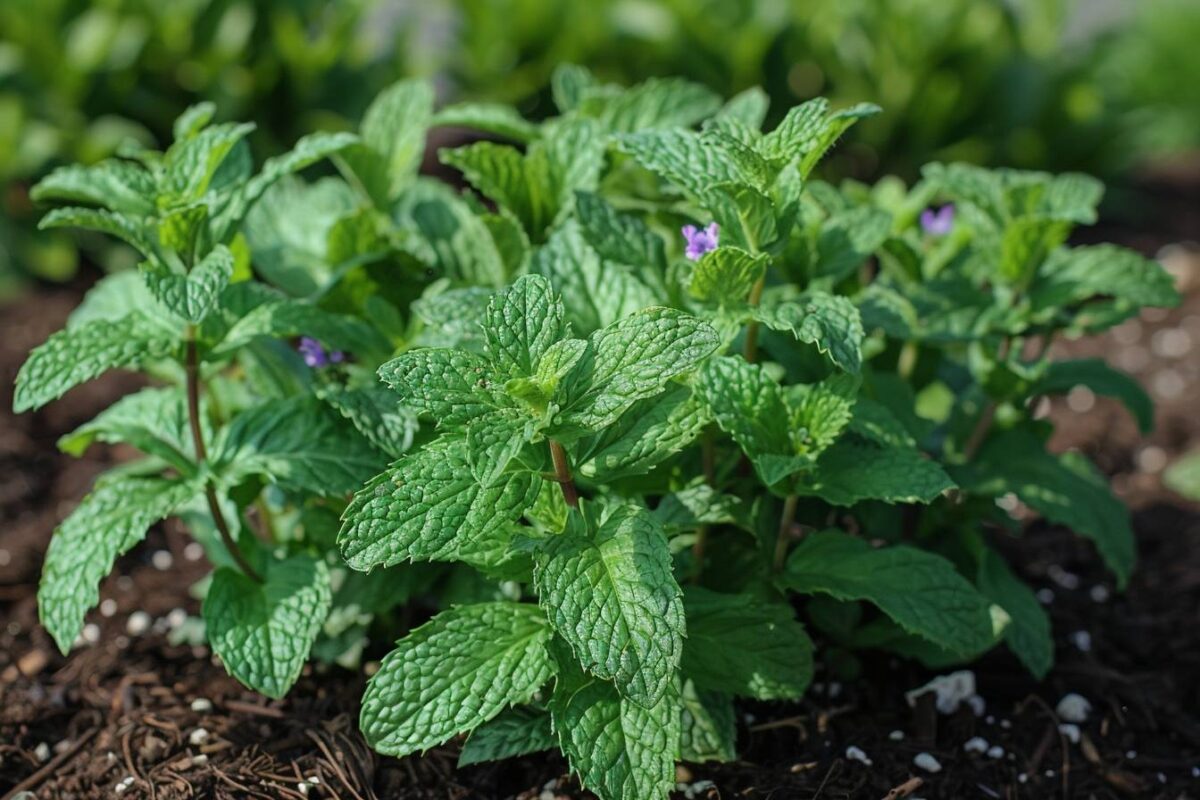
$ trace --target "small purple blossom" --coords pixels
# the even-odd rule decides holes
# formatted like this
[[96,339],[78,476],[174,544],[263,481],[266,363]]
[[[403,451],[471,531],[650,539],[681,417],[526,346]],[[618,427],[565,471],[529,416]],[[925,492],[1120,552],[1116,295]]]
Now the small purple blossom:
[[711,222],[704,230],[692,225],[687,225],[682,228],[682,233],[686,241],[686,248],[685,253],[687,258],[694,261],[699,260],[702,255],[717,248],[719,241],[719,225],[715,222]]
[[327,351],[318,340],[306,336],[301,338],[298,349],[306,365],[313,369],[333,364],[344,362],[344,354],[340,351]]
[[923,229],[927,234],[935,236],[944,236],[950,233],[953,228],[955,216],[955,208],[953,204],[947,204],[936,210],[929,208],[923,211],[920,216],[920,223]]

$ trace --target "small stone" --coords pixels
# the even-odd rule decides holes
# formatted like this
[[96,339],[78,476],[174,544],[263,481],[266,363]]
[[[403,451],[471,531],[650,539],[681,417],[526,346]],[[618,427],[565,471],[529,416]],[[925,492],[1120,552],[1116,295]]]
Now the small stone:
[[1054,778],[1056,774],[1053,769],[1047,769],[1044,773],[1046,778]]
[[192,761],[193,765],[198,766],[203,766],[207,764],[209,759],[208,755],[203,753],[192,757]]
[[964,751],[970,753],[986,753],[989,747],[989,743],[982,737],[976,736],[966,741],[963,746]]
[[45,742],[40,742],[34,749],[34,755],[39,763],[44,763],[49,760],[51,753],[49,745]]
[[1095,392],[1084,386],[1076,386],[1067,393],[1066,401],[1069,409],[1074,412],[1080,414],[1087,413],[1092,410],[1095,405],[1096,399]]
[[935,705],[939,713],[952,714],[970,697],[976,694],[975,677],[974,672],[967,670],[961,670],[945,675],[936,677],[924,685],[906,693],[905,698],[910,706],[915,707],[917,699],[922,695],[932,691],[936,697]]
[[1158,779],[1161,784],[1167,784],[1167,776],[1161,771],[1156,774]]
[[99,611],[102,617],[111,617],[117,612],[117,605],[116,601],[110,598],[107,598],[99,604]]
[[999,724],[1002,729],[1007,730],[1011,729],[1012,725],[1010,721],[1006,719],[1002,719]]
[[1080,580],[1079,576],[1065,569],[1058,565],[1054,564],[1048,568],[1047,573],[1050,578],[1063,589],[1070,591],[1077,589],[1080,584]]
[[180,608],[176,608],[167,614],[166,620],[171,629],[180,627],[187,621],[188,615],[184,609]]
[[860,762],[867,766],[871,766],[873,762],[866,754],[863,750],[856,746],[852,745],[846,748],[845,755],[847,759]]
[[1089,591],[1089,595],[1093,602],[1100,603],[1106,602],[1110,597],[1110,591],[1105,585],[1094,585]]
[[1049,605],[1054,602],[1055,596],[1053,590],[1046,588],[1037,589],[1036,597],[1039,602],[1044,605]]
[[154,567],[161,571],[167,571],[173,566],[173,556],[169,551],[163,550],[156,550],[151,557],[151,562]]
[[973,712],[976,717],[982,717],[986,710],[986,701],[979,695],[977,694],[967,698],[966,702]]
[[210,734],[204,727],[198,727],[190,733],[188,738],[189,744],[196,746],[200,746],[204,744],[208,741]]
[[997,760],[1003,757],[1005,753],[1004,748],[998,745],[994,745],[987,750],[986,755],[992,759]]
[[1076,648],[1082,652],[1090,652],[1092,648],[1092,641],[1090,633],[1085,630],[1080,630],[1072,633],[1069,637],[1071,642]]
[[134,785],[135,779],[131,776],[127,776],[115,785],[114,790],[115,793],[119,794],[123,793],[129,789]]
[[1085,698],[1076,693],[1068,693],[1059,702],[1056,707],[1056,713],[1060,719],[1066,722],[1080,724],[1086,721],[1092,709],[1090,702]]
[[905,737],[904,731],[898,730],[894,730],[889,733],[889,740],[894,741],[903,741]]
[[1139,754],[1134,750],[1130,750],[1126,752],[1125,756],[1127,760],[1135,760]]
[[1136,456],[1136,461],[1139,469],[1143,472],[1149,474],[1158,474],[1166,468],[1169,462],[1169,457],[1164,449],[1155,445],[1150,445],[1141,449]]
[[183,553],[184,559],[188,561],[197,561],[204,557],[204,549],[198,542],[189,542],[184,548]]
[[98,642],[100,638],[100,630],[99,626],[93,623],[89,623],[83,627],[81,635],[84,641],[89,644],[94,644]]
[[1027,783],[1028,779],[1028,775],[1022,772],[1017,775],[1017,779],[1019,783],[1023,784]]
[[148,613],[139,610],[132,613],[127,620],[126,627],[126,632],[133,637],[138,637],[146,633],[151,628],[152,620]]
[[1058,726],[1060,732],[1073,744],[1079,744],[1081,737],[1081,731],[1078,725],[1073,723],[1062,723]]
[[939,761],[932,755],[926,752],[922,752],[915,755],[913,759],[914,765],[921,769],[931,773],[936,773],[941,771],[942,767]]
[[191,702],[190,707],[193,712],[202,713],[207,713],[212,710],[213,706],[210,700],[200,697],[202,698],[197,698]]

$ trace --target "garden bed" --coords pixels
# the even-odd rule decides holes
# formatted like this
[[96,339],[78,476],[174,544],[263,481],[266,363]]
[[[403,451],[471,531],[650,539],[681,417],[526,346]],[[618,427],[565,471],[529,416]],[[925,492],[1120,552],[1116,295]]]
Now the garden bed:
[[[1113,476],[1118,491],[1133,508],[1141,561],[1127,593],[1118,596],[1090,546],[1066,532],[1035,522],[1007,548],[1015,569],[1046,598],[1056,637],[1056,667],[1040,685],[1007,653],[997,652],[972,667],[987,710],[979,717],[966,707],[941,717],[925,702],[910,710],[903,693],[928,681],[932,674],[889,656],[867,657],[863,679],[841,686],[820,673],[803,703],[743,703],[738,733],[742,759],[729,765],[689,765],[677,776],[691,797],[929,797],[1187,797],[1200,782],[1200,632],[1195,623],[1200,601],[1200,511],[1165,493],[1157,478],[1166,462],[1200,442],[1195,396],[1200,383],[1200,267],[1180,261],[1191,290],[1180,309],[1148,315],[1090,343],[1057,345],[1075,356],[1103,353],[1143,381],[1158,402],[1158,431],[1144,442],[1119,407],[1085,397],[1056,401],[1057,448],[1080,447]],[[230,678],[205,647],[170,643],[170,628],[200,608],[186,588],[208,571],[173,520],[120,560],[84,635],[93,640],[63,659],[37,621],[34,592],[49,533],[106,465],[123,457],[121,449],[95,447],[81,460],[58,455],[53,441],[134,386],[125,376],[109,375],[36,414],[17,418],[0,409],[0,797],[25,788],[42,798],[108,798],[172,798],[573,797],[581,794],[562,757],[543,755],[456,770],[457,744],[436,748],[420,758],[390,759],[371,753],[356,727],[363,677],[350,671],[307,672],[284,701],[266,701]],[[30,348],[58,328],[81,294],[83,284],[39,293],[1,311],[0,388],[10,397],[14,373]],[[1076,745],[1060,732],[1053,708],[1068,691],[1082,694],[1095,706]],[[1149,254],[1171,238],[1168,231],[1115,236]],[[1196,344],[1181,354],[1156,333],[1181,330]],[[913,766],[913,757],[926,751],[943,765],[936,775]],[[1001,752],[968,754],[962,744],[977,735]],[[860,748],[872,764],[846,758],[849,746]],[[1086,416],[1074,410],[1093,402]]]

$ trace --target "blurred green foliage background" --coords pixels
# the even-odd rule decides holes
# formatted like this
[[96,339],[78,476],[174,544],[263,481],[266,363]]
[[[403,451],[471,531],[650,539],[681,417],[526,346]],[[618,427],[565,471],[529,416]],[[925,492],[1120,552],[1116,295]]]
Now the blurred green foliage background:
[[331,0],[0,0],[0,294],[11,292],[28,275],[63,279],[76,269],[79,244],[91,258],[111,267],[122,255],[97,242],[50,232],[31,235],[38,213],[28,201],[27,187],[58,163],[102,159],[128,140],[163,143],[175,116],[193,101],[214,100],[219,118],[256,121],[255,148],[260,158],[281,149],[305,131],[349,127],[379,90],[401,76],[433,76],[443,101],[468,99],[516,102],[532,118],[550,112],[547,79],[559,62],[584,63],[605,80],[629,84],[653,75],[677,74],[700,81],[727,95],[756,84],[766,88],[778,113],[804,99],[824,94],[840,105],[869,99],[886,112],[858,128],[827,169],[865,179],[889,172],[911,177],[921,163],[937,158],[1055,170],[1079,169],[1116,181],[1137,165],[1200,147],[1200,2],[1190,0]]

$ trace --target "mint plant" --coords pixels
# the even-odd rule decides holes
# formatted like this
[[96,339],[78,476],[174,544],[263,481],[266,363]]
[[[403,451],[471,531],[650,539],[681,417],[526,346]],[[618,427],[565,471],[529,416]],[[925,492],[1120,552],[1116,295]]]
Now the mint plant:
[[[1101,186],[1089,178],[931,164],[918,184],[827,185],[813,171],[847,128],[879,111],[868,103],[837,111],[820,99],[796,107],[765,133],[766,96],[752,89],[726,102],[686,81],[661,80],[622,90],[571,66],[558,69],[551,88],[561,115],[536,124],[505,107],[474,103],[435,110],[429,86],[402,81],[370,107],[357,135],[317,136],[251,178],[238,126],[208,126],[203,108],[184,117],[171,150],[50,177],[41,194],[101,206],[51,212],[47,224],[87,224],[125,237],[146,255],[140,274],[113,275],[91,293],[69,327],[33,353],[18,382],[17,408],[34,408],[109,367],[137,366],[164,384],[124,399],[63,443],[76,453],[93,440],[132,442],[147,456],[106,478],[54,537],[42,589],[42,617],[65,649],[75,636],[100,576],[160,518],[180,514],[218,565],[203,603],[209,640],[234,676],[272,697],[285,692],[309,654],[353,666],[369,635],[402,636],[366,685],[360,727],[377,751],[402,757],[467,734],[462,764],[560,747],[586,787],[606,799],[664,796],[673,785],[674,761],[736,758],[734,699],[798,700],[816,671],[812,629],[826,646],[825,669],[853,675],[859,651],[880,648],[936,666],[965,662],[1003,642],[1038,677],[1054,657],[1048,618],[995,546],[1016,528],[996,503],[1011,496],[1092,540],[1122,585],[1135,553],[1127,513],[1079,454],[1052,455],[1037,399],[1082,384],[1122,398],[1146,425],[1150,402],[1131,380],[1097,361],[1051,362],[1045,355],[1054,336],[1091,333],[1176,294],[1160,267],[1117,247],[1067,247],[1071,226],[1093,222]],[[498,139],[440,151],[471,187],[460,193],[416,172],[429,128],[469,126]],[[341,173],[309,183],[288,173],[328,155]],[[415,627],[389,612],[404,603]]]

